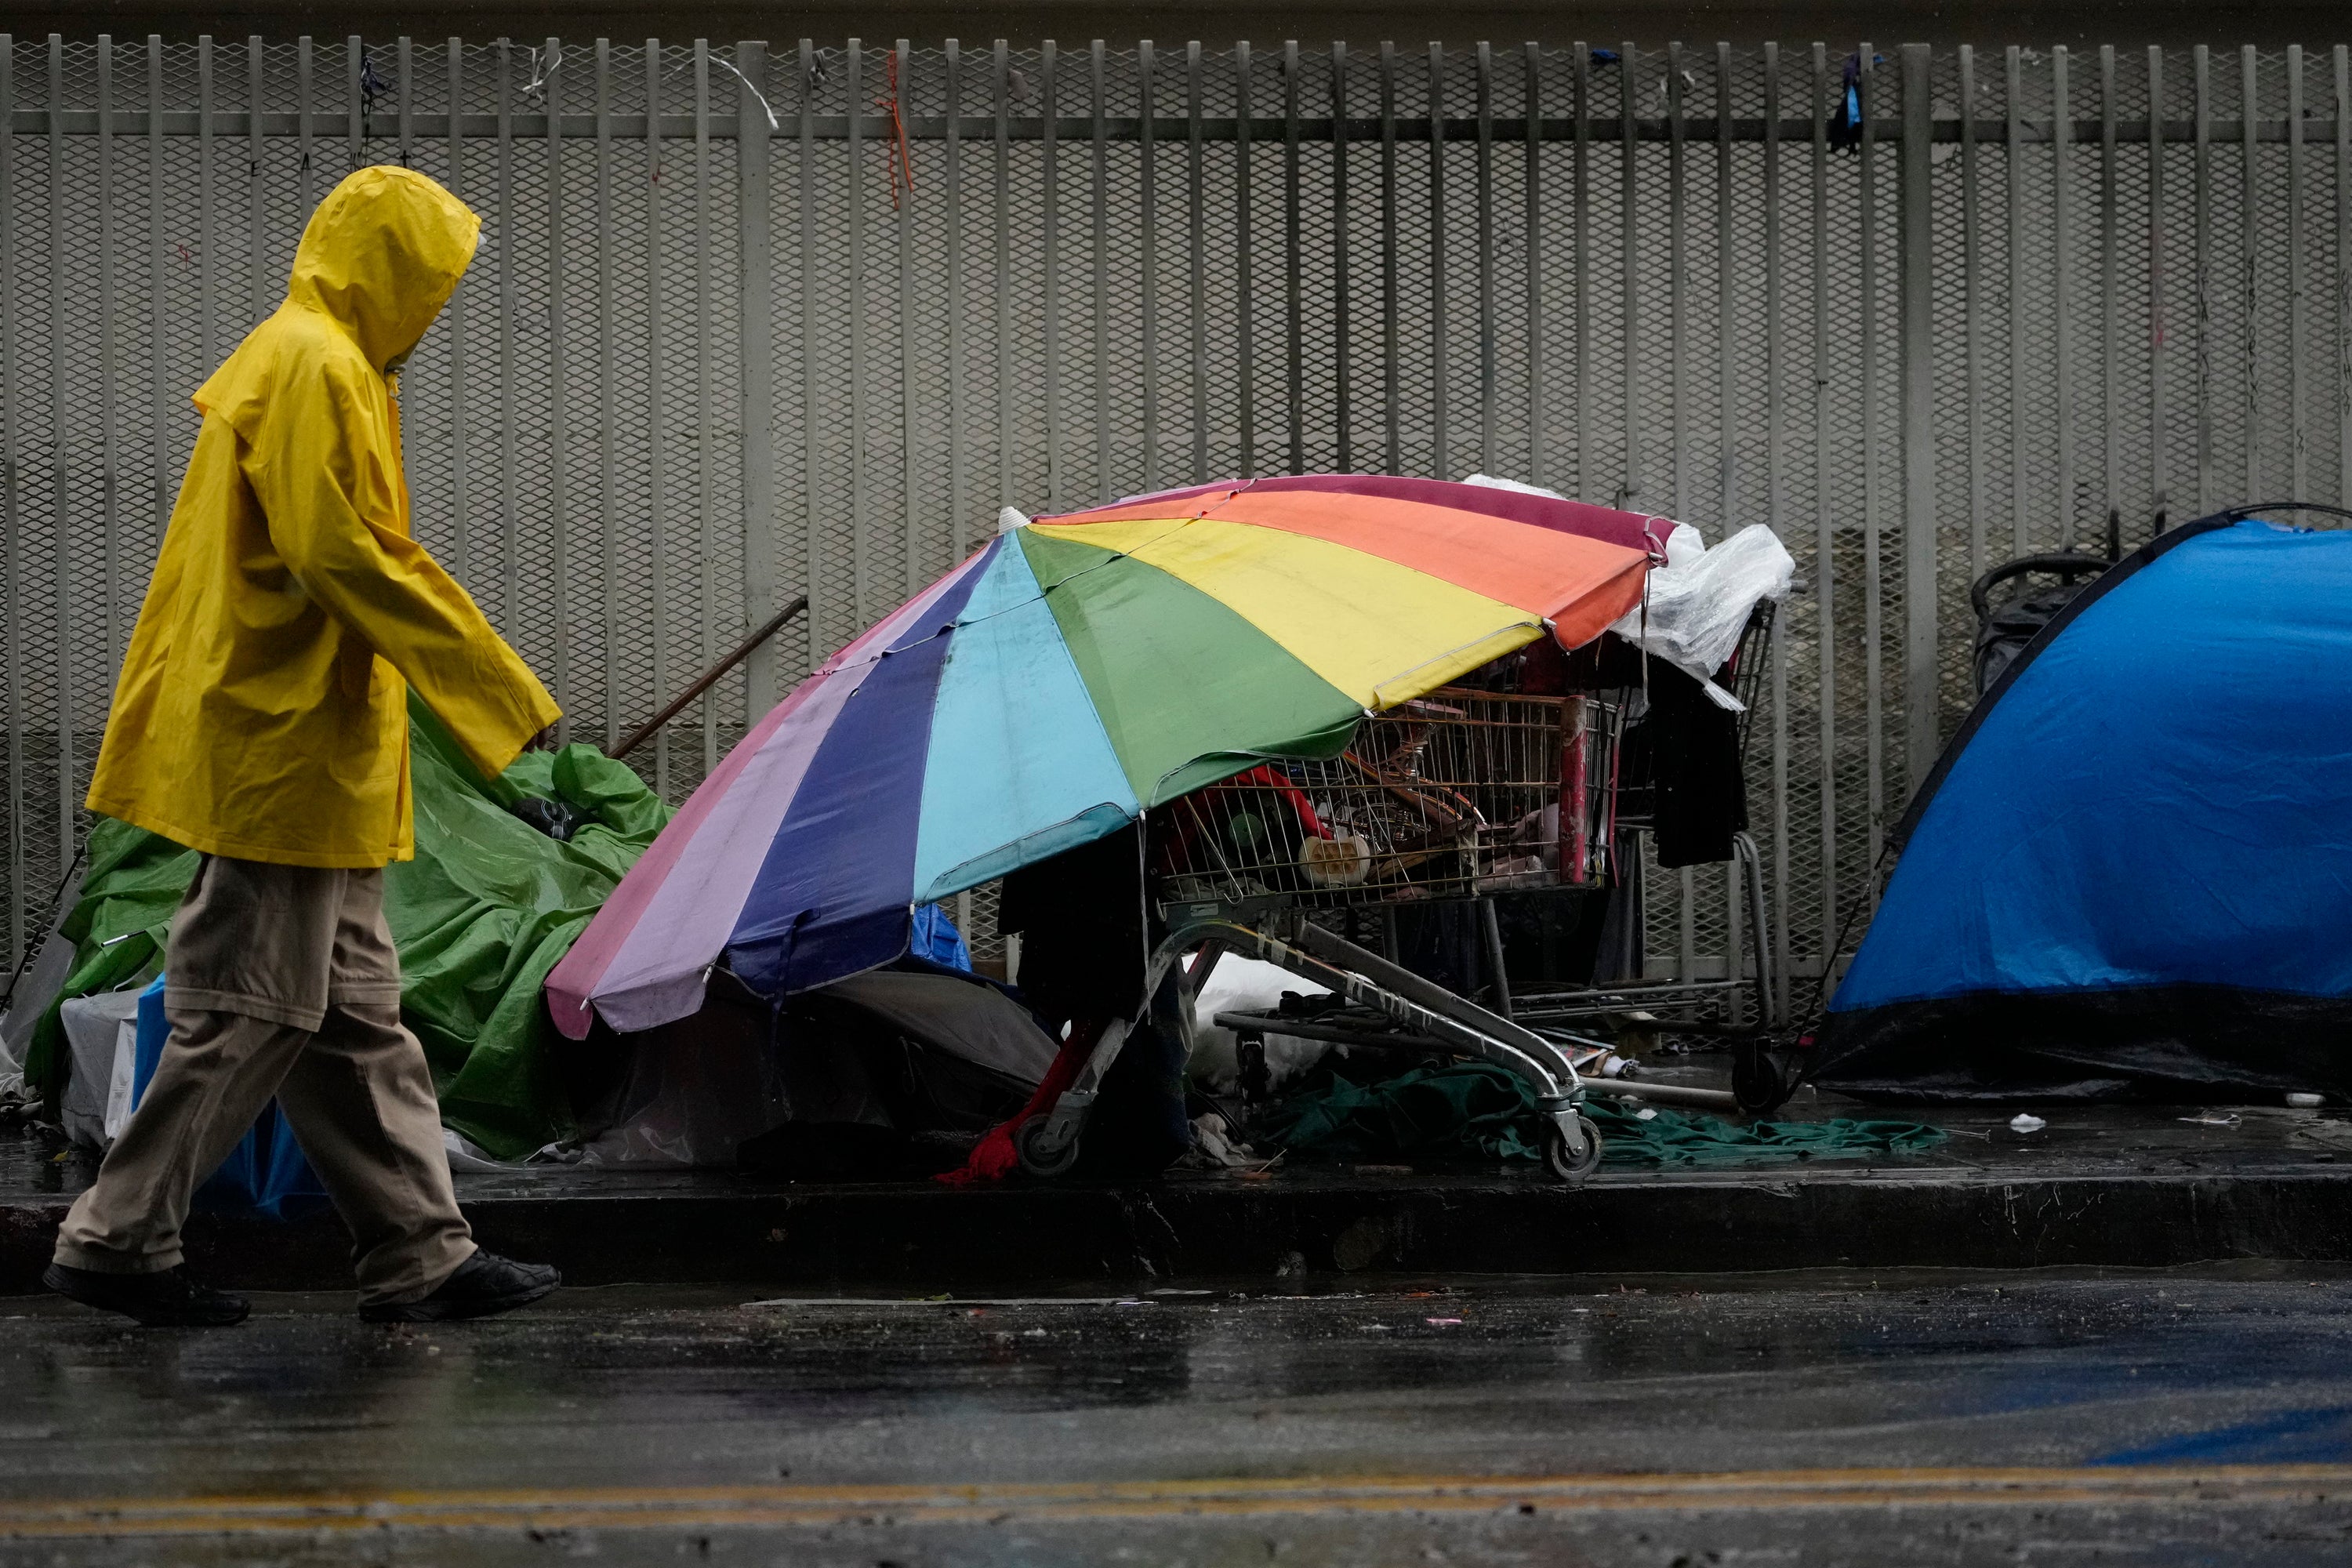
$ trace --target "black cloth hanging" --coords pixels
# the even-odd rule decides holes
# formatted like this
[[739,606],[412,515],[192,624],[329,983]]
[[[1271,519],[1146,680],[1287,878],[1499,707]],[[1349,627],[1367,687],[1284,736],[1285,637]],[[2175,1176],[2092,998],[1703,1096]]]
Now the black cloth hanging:
[[1739,762],[1737,715],[1711,700],[1697,679],[1661,659],[1649,660],[1649,708],[1644,721],[1654,776],[1654,828],[1657,863],[1666,868],[1728,860],[1733,854],[1733,836],[1748,826],[1745,783]]

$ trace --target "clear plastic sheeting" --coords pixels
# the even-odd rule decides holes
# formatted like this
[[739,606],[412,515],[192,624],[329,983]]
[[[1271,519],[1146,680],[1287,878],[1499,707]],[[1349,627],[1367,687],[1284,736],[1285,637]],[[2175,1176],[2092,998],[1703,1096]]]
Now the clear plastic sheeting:
[[1794,584],[1795,562],[1770,529],[1759,524],[1747,527],[1717,546],[1683,560],[1651,571],[1646,606],[1630,612],[1610,629],[1695,677],[1718,703],[1738,710],[1738,700],[1714,685],[1710,677],[1730,658],[1758,603],[1785,600]]

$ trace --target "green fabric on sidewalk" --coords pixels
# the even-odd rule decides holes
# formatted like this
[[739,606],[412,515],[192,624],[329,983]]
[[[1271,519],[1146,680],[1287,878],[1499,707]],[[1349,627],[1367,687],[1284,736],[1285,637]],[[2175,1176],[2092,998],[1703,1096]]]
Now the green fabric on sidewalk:
[[[540,995],[544,978],[668,819],[669,810],[628,767],[583,744],[522,755],[498,781],[485,781],[466,761],[436,721],[411,696],[411,764],[416,858],[386,867],[385,914],[403,963],[403,1017],[426,1047],[446,1122],[497,1157],[515,1158],[575,1130],[552,1058],[559,1042]],[[159,972],[170,920],[198,864],[195,853],[112,819],[100,818],[89,836],[89,871],[62,931],[78,947],[78,963],[58,1001],[148,981]],[[68,1059],[55,1005],[37,1027],[26,1062],[26,1079],[55,1099]],[[506,809],[525,795],[561,802],[584,819],[568,844],[550,838]]]
[[[1532,1089],[1517,1076],[1493,1063],[1467,1061],[1412,1070],[1376,1083],[1358,1083],[1323,1068],[1257,1124],[1253,1136],[1286,1149],[1348,1159],[1478,1153],[1507,1160],[1538,1160],[1543,1125]],[[1603,1136],[1603,1163],[1654,1165],[1732,1164],[1815,1158],[1852,1158],[1917,1152],[1945,1142],[1945,1131],[1916,1121],[1841,1120],[1741,1123],[1659,1108],[1646,1120],[1633,1103],[1594,1097],[1583,1107]]]

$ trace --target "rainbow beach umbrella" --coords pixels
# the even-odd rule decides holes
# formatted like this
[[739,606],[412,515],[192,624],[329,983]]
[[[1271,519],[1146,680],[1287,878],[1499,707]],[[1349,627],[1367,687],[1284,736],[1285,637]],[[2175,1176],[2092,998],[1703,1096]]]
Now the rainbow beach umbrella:
[[1012,528],[831,658],[747,733],[639,861],[547,982],[558,1027],[581,1038],[596,1013],[621,1031],[647,1028],[696,1012],[711,966],[722,963],[756,992],[776,998],[893,961],[906,951],[913,910],[1116,830],[1155,806],[1273,758],[1335,756],[1367,714],[1417,697],[1542,636],[1580,647],[1635,605],[1664,521],[1481,486],[1360,476],[1307,476],[1173,490]]

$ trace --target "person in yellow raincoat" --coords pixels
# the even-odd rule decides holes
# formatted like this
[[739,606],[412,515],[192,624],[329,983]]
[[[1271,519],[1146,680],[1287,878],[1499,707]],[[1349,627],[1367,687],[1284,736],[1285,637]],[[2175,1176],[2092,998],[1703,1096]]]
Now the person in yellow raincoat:
[[120,679],[88,805],[203,852],[199,869],[170,931],[165,969],[170,1039],[144,1098],[62,1225],[47,1284],[77,1300],[155,1323],[234,1323],[247,1304],[185,1277],[179,1237],[194,1186],[220,1164],[274,1093],[352,1234],[362,1316],[377,1321],[473,1317],[522,1304],[556,1288],[556,1272],[480,1252],[455,1201],[426,1058],[399,1018],[400,970],[383,914],[383,866],[413,856],[405,691],[413,687],[485,775],[496,776],[559,718],[556,704],[457,583],[412,538],[394,379],[473,258],[480,220],[444,187],[404,167],[365,167],[346,177],[315,211],[298,247],[286,299],[194,395],[204,419]]

